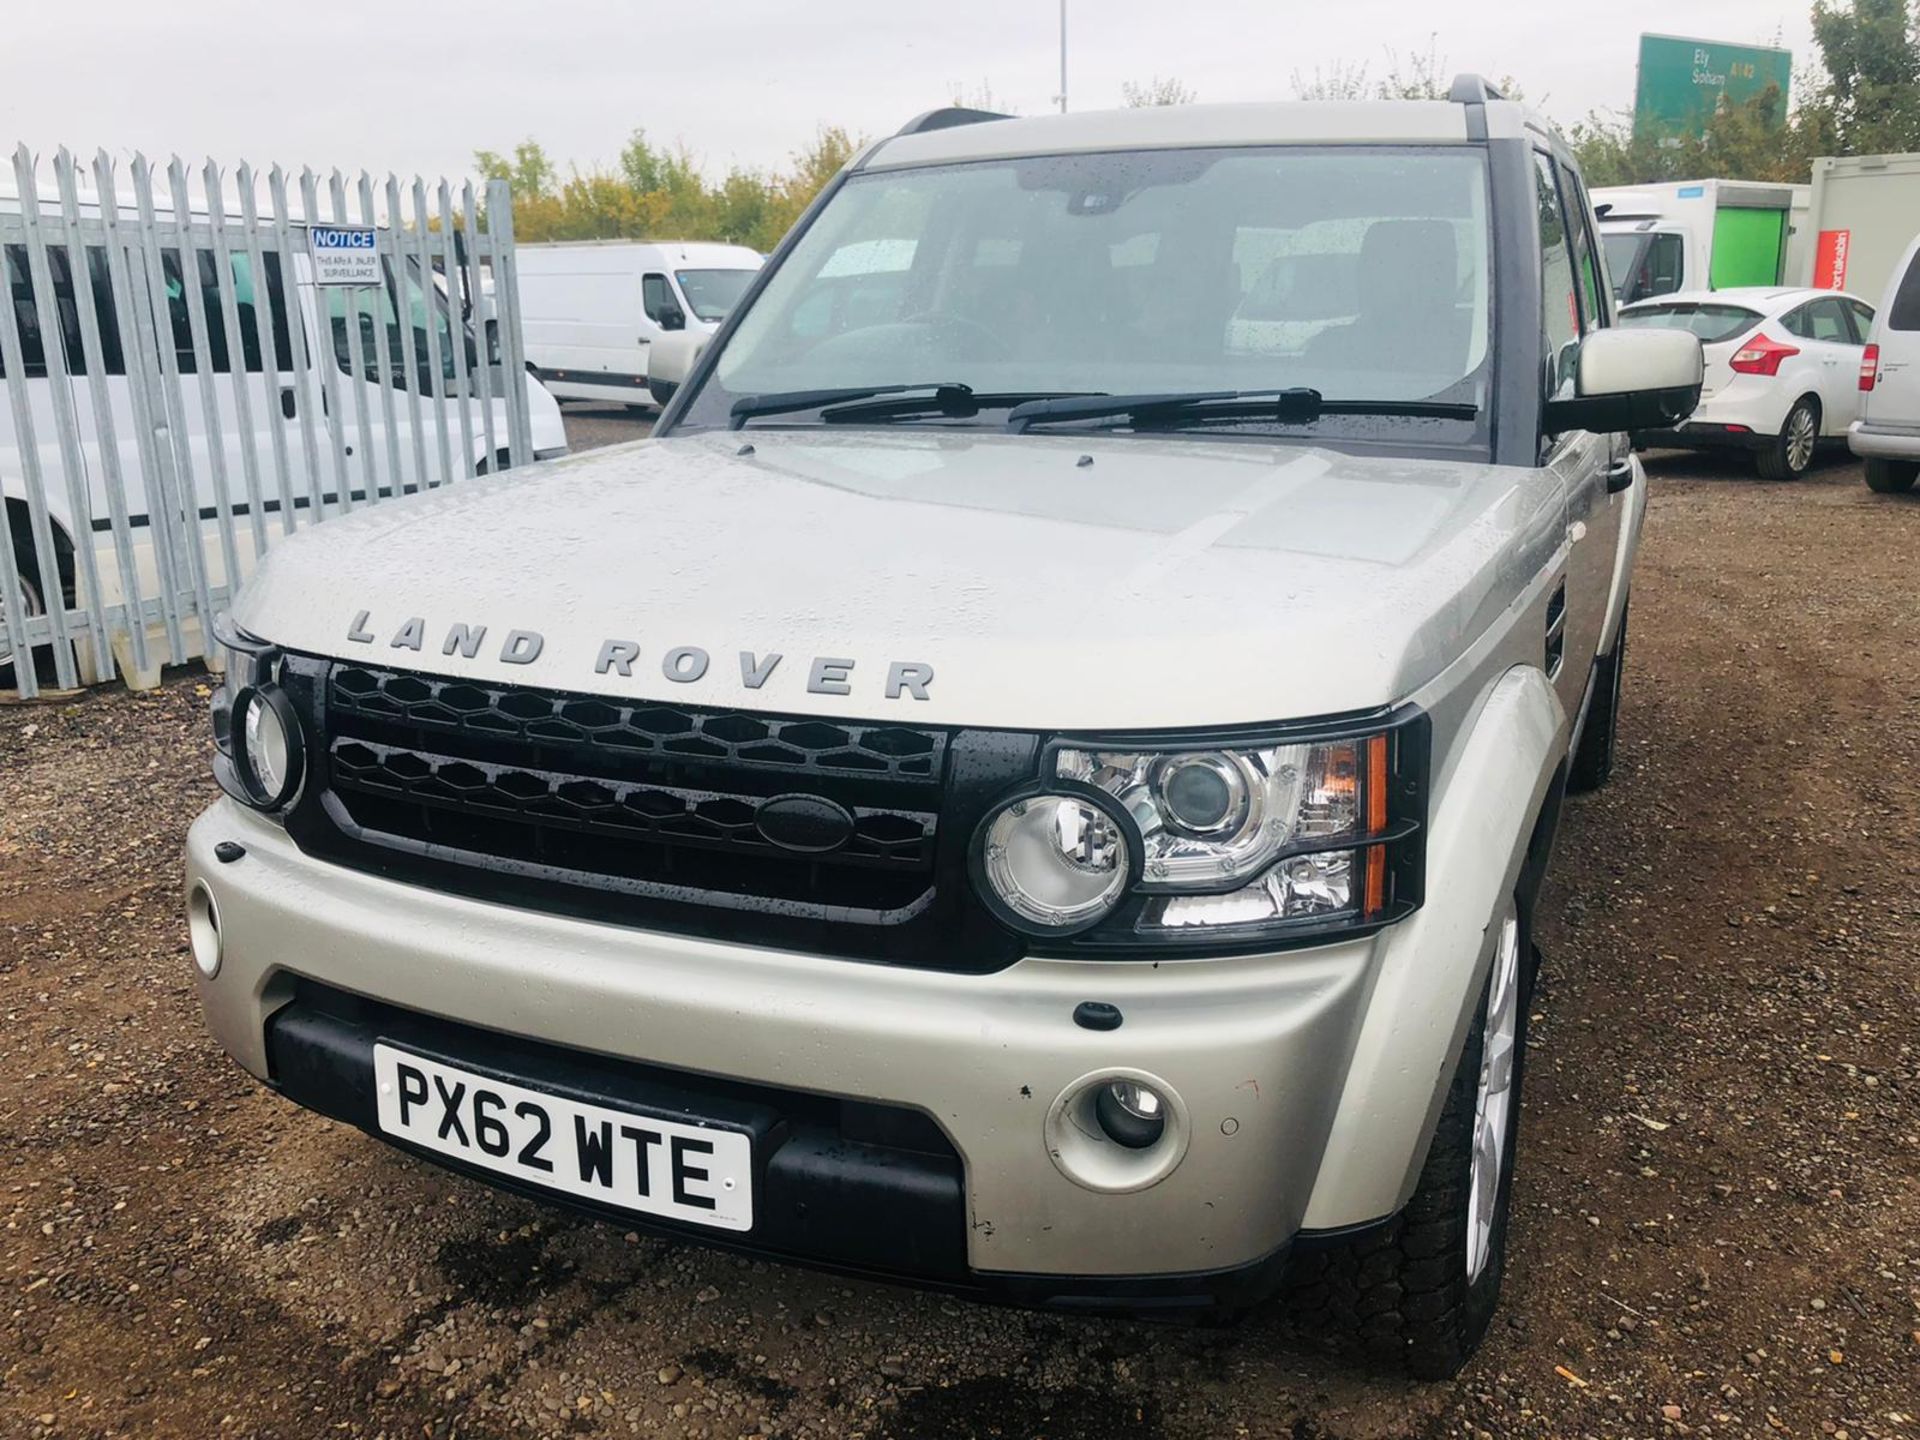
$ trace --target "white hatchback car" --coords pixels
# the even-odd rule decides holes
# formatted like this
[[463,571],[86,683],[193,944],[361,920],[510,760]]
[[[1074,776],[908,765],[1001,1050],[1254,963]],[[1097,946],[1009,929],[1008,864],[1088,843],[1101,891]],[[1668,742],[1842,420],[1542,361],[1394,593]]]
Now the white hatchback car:
[[1618,323],[1625,327],[1685,329],[1701,339],[1706,368],[1701,402],[1689,420],[1675,429],[1635,437],[1644,444],[1701,448],[1742,448],[1752,451],[1759,474],[1769,479],[1795,479],[1810,469],[1822,440],[1844,440],[1859,410],[1861,361],[1875,311],[1861,299],[1842,291],[1757,287],[1676,293],[1620,309]]
[[1883,493],[1909,491],[1920,477],[1920,241],[1917,237],[1896,269],[1862,357],[1858,383],[1861,394],[1857,418],[1848,431],[1850,448],[1865,461],[1865,479],[1870,488]]

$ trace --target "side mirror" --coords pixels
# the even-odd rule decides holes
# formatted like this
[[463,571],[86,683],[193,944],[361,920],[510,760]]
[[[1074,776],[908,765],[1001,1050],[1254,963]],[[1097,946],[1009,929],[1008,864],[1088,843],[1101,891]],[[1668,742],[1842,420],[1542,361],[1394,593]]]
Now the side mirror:
[[663,312],[659,322],[661,329],[667,331],[680,331],[686,328],[686,314],[677,307]]
[[1698,404],[1704,377],[1704,362],[1699,339],[1687,331],[1651,329],[1603,329],[1586,336],[1579,349],[1574,397],[1547,401],[1544,426],[1549,433],[1580,430],[1602,433],[1667,429],[1684,421]]

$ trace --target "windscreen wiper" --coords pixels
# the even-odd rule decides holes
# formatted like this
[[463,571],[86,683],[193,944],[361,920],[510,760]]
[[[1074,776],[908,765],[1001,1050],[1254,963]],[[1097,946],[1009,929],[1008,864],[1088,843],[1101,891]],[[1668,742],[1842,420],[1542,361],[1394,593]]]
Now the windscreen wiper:
[[1037,401],[1015,407],[1007,416],[1008,429],[1021,433],[1033,424],[1123,418],[1139,428],[1178,428],[1221,421],[1266,420],[1280,424],[1308,424],[1328,414],[1339,414],[1471,420],[1478,412],[1474,405],[1463,402],[1325,399],[1316,389],[1298,387],[1288,389],[1095,396]]
[[837,404],[821,410],[820,419],[829,423],[865,423],[928,418],[969,419],[985,410],[1013,408],[1030,403],[1070,398],[1093,398],[1101,392],[1059,390],[977,393],[964,386],[942,386],[929,395],[916,393]]
[[904,395],[916,392],[930,392],[936,401],[943,395],[955,398],[972,395],[971,387],[957,382],[925,382],[927,383],[799,390],[740,396],[730,407],[730,429],[740,430],[747,420],[758,417],[801,412],[834,405],[861,401],[884,395]]

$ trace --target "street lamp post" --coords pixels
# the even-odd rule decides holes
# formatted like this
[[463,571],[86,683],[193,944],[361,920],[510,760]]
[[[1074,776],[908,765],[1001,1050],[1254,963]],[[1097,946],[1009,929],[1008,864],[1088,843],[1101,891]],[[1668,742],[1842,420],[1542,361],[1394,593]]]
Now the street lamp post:
[[1067,82],[1067,0],[1059,0],[1059,28],[1060,32],[1059,49],[1060,79],[1059,93],[1056,97],[1060,111],[1063,115],[1068,109]]

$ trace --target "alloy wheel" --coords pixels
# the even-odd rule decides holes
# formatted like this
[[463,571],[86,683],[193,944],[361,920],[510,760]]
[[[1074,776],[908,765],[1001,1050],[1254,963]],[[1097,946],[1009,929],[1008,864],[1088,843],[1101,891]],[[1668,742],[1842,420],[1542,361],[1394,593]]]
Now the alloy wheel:
[[1510,908],[1501,924],[1488,988],[1474,1125],[1465,1259],[1469,1285],[1479,1280],[1493,1253],[1493,1234],[1502,1183],[1508,1161],[1520,1001],[1520,936],[1518,914]]
[[1787,449],[1790,467],[1796,473],[1806,470],[1811,465],[1817,440],[1816,421],[1813,411],[1804,404],[1796,407],[1788,422]]

